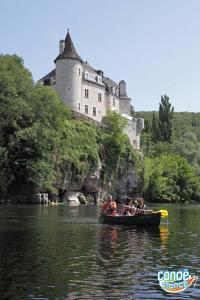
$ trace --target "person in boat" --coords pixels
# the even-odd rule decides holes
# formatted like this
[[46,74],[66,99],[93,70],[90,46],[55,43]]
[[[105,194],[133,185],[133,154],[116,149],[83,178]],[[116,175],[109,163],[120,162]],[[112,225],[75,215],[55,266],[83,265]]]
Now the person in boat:
[[117,212],[117,207],[116,202],[112,197],[111,195],[111,201],[109,206],[108,209],[107,213],[114,216],[119,214]]
[[128,197],[126,200],[124,210],[122,214],[123,215],[127,216],[134,215],[135,213],[135,208],[133,204],[132,203],[132,199]]
[[109,206],[112,200],[112,196],[110,194],[106,200],[104,200],[103,206],[102,204],[101,212],[103,213],[107,213]]
[[144,205],[144,200],[141,196],[139,199],[138,197],[136,209],[136,214],[139,215],[144,214],[146,207],[145,203]]
[[102,213],[113,215],[117,215],[117,209],[116,211],[117,207],[116,202],[117,201],[113,200],[112,195],[109,195],[107,200],[103,205],[102,209]]
[[144,203],[144,199],[142,197],[138,199],[137,204],[137,209],[143,209],[143,211],[146,207]]

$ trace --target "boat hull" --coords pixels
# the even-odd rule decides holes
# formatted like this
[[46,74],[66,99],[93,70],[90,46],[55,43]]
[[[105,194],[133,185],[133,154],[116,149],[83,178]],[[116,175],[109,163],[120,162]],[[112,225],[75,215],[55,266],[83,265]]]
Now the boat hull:
[[126,225],[131,226],[129,225],[148,226],[155,226],[159,227],[161,218],[161,213],[159,212],[155,212],[157,213],[145,214],[147,215],[131,216],[120,216],[122,215],[117,216],[113,216],[105,214],[102,214],[99,219],[100,222],[103,223],[113,225]]

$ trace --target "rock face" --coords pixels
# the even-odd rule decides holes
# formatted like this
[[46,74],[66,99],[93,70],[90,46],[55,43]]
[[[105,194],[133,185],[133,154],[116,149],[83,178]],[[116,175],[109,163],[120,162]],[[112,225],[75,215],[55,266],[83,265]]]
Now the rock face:
[[87,204],[87,200],[83,193],[78,193],[78,199],[81,205],[82,204]]
[[[127,197],[127,196],[132,197],[136,195],[140,194],[142,183],[142,178],[138,174],[134,161],[125,160],[121,162],[117,172],[117,176],[115,173],[107,182],[102,182],[101,177],[103,173],[103,169],[101,163],[96,170],[91,171],[87,174],[81,178],[74,180],[67,178],[67,174],[62,178],[56,182],[55,187],[58,191],[58,195],[50,194],[49,196],[52,201],[56,200],[68,203],[71,206],[77,206],[81,204],[87,204],[87,201],[97,204],[100,198],[102,198],[108,194],[112,194],[115,199],[119,202],[123,202]],[[47,193],[43,193],[36,191],[30,192],[32,191],[28,190],[23,193],[15,191],[10,198],[13,203],[28,204],[48,204],[49,200]],[[2,200],[0,203],[4,203]]]
[[12,199],[12,203],[27,204],[48,204],[48,193],[34,193],[32,194],[20,194],[12,196],[11,201]]
[[77,206],[81,204],[87,204],[87,200],[83,193],[74,191],[69,191],[65,193],[63,197],[63,202],[65,202],[69,204],[71,206]]
[[122,162],[118,172],[117,177],[109,182],[102,184],[101,179],[101,165],[93,172],[91,172],[84,177],[81,182],[78,183],[76,182],[66,185],[62,183],[60,186],[64,192],[62,194],[62,201],[67,202],[71,205],[87,204],[86,196],[92,200],[94,204],[97,204],[100,197],[104,194],[111,194],[120,202],[127,198],[127,196],[132,197],[135,195],[140,194],[142,183],[142,178],[138,174],[135,166],[133,162],[127,161]]
[[80,202],[78,198],[79,194],[78,192],[69,191],[65,193],[64,197],[63,201],[64,199],[64,202],[66,202],[71,206],[76,206],[80,205]]
[[140,192],[141,186],[141,178],[139,178],[137,174],[135,169],[133,167],[132,169],[130,168],[125,174],[119,177],[117,185],[117,198],[121,200],[121,201],[125,200],[128,196],[132,196],[137,194]]

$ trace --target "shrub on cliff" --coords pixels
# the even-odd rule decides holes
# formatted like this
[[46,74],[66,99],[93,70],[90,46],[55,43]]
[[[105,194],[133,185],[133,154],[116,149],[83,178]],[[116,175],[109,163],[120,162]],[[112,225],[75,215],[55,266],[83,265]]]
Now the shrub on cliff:
[[117,187],[117,180],[122,176],[126,176],[130,168],[135,170],[139,181],[142,176],[143,170],[143,161],[141,157],[133,147],[130,143],[128,136],[124,133],[124,129],[127,125],[127,120],[116,112],[111,112],[109,111],[104,119],[104,123],[106,126],[105,130],[101,133],[102,155],[103,168],[102,173],[102,179],[104,182],[108,181],[114,183]]
[[61,139],[59,145],[59,154],[56,161],[57,171],[57,180],[65,186],[68,185],[68,187],[71,183],[76,181],[82,183],[83,179],[89,172],[94,171],[97,167],[100,161],[99,154],[99,145],[97,142],[97,136],[98,138],[97,130],[95,126],[87,122],[78,120],[66,120],[64,124],[64,128]]

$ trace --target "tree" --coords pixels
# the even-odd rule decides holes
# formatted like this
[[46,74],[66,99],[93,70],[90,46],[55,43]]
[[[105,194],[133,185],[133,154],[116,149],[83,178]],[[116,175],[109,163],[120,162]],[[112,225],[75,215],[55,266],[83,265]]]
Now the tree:
[[200,181],[199,177],[195,175],[195,171],[193,167],[188,163],[186,159],[177,155],[173,155],[162,155],[158,157],[154,158],[146,158],[145,161],[144,186],[144,194],[147,199],[151,201],[158,201],[181,202],[189,201],[193,200],[200,201]]
[[155,142],[159,141],[160,137],[160,134],[159,121],[154,112],[152,118],[151,134],[151,138],[153,142]]
[[170,142],[172,141],[173,129],[173,116],[174,108],[169,101],[169,97],[165,95],[163,96],[161,96],[161,101],[159,107],[159,117],[158,121],[159,131],[159,140],[164,141]]
[[116,135],[123,133],[124,128],[127,126],[127,119],[123,117],[116,112],[108,111],[106,116],[104,118],[104,124],[105,124],[107,129],[111,134]]
[[39,85],[35,85],[33,81],[30,73],[23,65],[22,59],[16,56],[2,55],[0,57],[0,152],[0,192],[9,190],[13,192],[21,187],[31,189],[36,187],[42,190],[52,189],[55,174],[54,169],[55,160],[53,159],[59,148],[59,140],[62,133],[64,122],[68,114],[67,108],[62,104],[57,95],[52,89]]
[[194,133],[190,132],[185,132],[184,135],[175,141],[174,142],[174,146],[175,152],[181,156],[185,157],[190,164],[193,165],[196,170],[197,174],[200,175],[200,143],[197,139],[197,137]]

